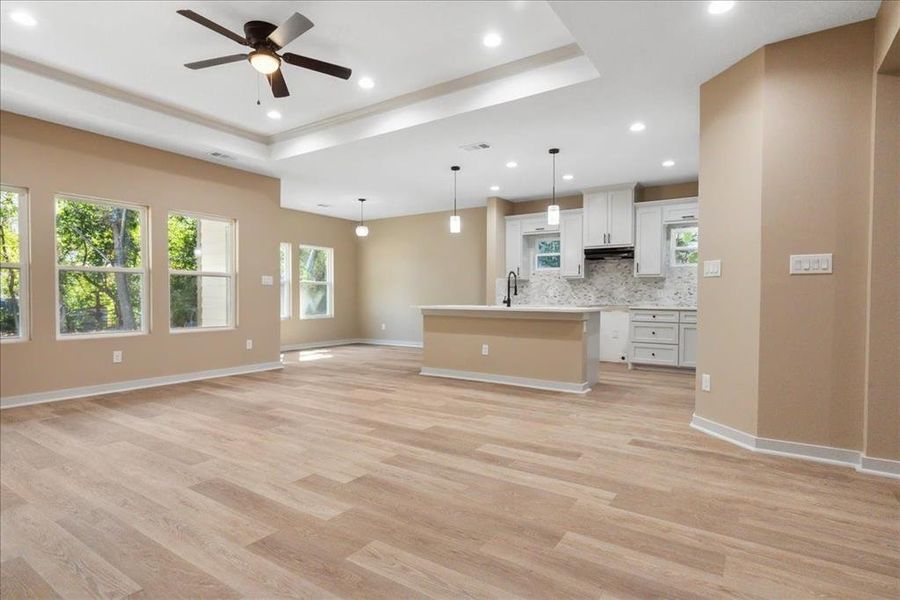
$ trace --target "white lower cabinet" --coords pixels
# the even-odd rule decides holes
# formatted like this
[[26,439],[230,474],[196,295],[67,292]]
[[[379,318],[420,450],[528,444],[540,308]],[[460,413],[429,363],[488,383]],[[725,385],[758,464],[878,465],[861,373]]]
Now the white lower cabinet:
[[687,324],[683,323],[679,325],[680,329],[679,344],[679,366],[688,367],[696,367],[697,345],[697,323]]
[[695,309],[654,309],[646,308],[630,310],[628,365],[639,364],[693,368],[696,364],[697,334],[697,313]]

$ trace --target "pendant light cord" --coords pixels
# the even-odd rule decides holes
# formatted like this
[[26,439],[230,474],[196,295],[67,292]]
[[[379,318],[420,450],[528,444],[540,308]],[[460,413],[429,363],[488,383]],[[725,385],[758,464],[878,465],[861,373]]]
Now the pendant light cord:
[[454,211],[453,213],[455,217],[457,213],[457,171],[455,170],[453,171],[454,183]]
[[556,174],[555,176],[556,171],[555,167],[556,163],[556,155],[555,152],[552,156],[552,175],[553,179],[552,184],[552,204],[554,205],[556,204],[555,197],[555,192],[556,184],[555,186],[556,178]]

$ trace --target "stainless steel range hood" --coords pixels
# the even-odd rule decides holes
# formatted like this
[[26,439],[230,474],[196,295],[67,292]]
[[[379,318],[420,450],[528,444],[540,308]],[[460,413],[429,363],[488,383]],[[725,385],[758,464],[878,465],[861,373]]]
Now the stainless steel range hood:
[[585,260],[609,260],[630,259],[634,258],[634,247],[624,247],[610,248],[607,247],[603,248],[587,248],[584,250]]

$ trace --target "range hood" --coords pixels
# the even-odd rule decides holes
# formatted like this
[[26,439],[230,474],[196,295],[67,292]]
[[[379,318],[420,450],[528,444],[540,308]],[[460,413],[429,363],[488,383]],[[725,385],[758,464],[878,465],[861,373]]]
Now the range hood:
[[607,260],[630,259],[634,258],[634,247],[617,247],[613,248],[607,247],[601,248],[587,248],[584,250],[585,260]]

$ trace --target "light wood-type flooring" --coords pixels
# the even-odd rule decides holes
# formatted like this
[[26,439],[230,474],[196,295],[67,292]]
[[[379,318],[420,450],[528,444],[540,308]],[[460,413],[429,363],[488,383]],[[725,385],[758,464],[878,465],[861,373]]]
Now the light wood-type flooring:
[[3,598],[358,598],[366,600],[416,598],[762,598],[898,598],[900,568],[900,482],[839,467],[753,454],[690,429],[693,376],[634,370],[604,363],[601,383],[586,397],[418,376],[421,350],[353,346],[288,354],[285,370],[226,378],[3,411],[0,546]]

